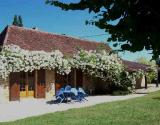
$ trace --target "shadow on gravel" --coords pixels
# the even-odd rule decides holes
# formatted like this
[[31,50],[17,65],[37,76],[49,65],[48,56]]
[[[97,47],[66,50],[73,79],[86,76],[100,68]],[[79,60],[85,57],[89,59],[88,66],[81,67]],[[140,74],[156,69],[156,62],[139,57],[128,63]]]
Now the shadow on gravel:
[[[60,104],[59,101],[55,100],[50,100],[52,101],[47,101],[46,103],[51,105],[54,104]],[[72,101],[70,100],[66,101],[65,99],[62,103],[70,103]]]

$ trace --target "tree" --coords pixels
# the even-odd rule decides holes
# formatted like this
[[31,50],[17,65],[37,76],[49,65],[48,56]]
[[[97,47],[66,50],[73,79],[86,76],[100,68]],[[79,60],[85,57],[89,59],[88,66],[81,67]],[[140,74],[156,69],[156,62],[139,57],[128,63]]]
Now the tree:
[[23,27],[23,23],[22,18],[23,17],[15,15],[14,18],[13,23],[12,24],[16,26]]
[[72,1],[74,2],[65,3],[60,1],[48,0],[47,0],[45,4],[55,5],[53,6],[59,7],[66,11],[71,10],[85,10],[87,9],[89,13],[95,14],[95,15],[92,20],[87,21],[87,24],[91,24],[96,26],[101,29],[103,29],[111,35],[108,39],[108,41],[111,41],[115,43],[114,46],[120,45],[121,46],[121,50],[127,50],[133,52],[140,51],[144,49],[149,50],[153,50],[153,58],[156,59],[160,53],[160,41],[159,43],[160,37],[160,10],[159,6],[158,1],[148,0],[81,0],[78,2]]
[[19,26],[22,27],[23,27],[23,21],[21,16],[18,17],[19,21]]
[[14,19],[12,24],[16,26],[18,26],[19,25],[17,15],[16,16],[15,14]]

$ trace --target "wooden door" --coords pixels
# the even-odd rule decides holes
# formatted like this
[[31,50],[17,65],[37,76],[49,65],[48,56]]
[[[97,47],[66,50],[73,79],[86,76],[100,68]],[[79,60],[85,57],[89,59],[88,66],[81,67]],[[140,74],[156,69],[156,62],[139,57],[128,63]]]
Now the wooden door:
[[83,78],[83,74],[81,70],[79,69],[77,69],[76,72],[76,87],[82,87]]
[[38,70],[37,73],[37,90],[36,88],[37,92],[36,91],[37,94],[37,98],[45,98],[45,70],[41,69],[43,70]]
[[35,80],[35,75],[34,77],[35,73],[33,72],[20,72],[20,97],[33,97],[34,95]]
[[10,73],[9,80],[9,100],[12,101],[20,100],[20,73]]

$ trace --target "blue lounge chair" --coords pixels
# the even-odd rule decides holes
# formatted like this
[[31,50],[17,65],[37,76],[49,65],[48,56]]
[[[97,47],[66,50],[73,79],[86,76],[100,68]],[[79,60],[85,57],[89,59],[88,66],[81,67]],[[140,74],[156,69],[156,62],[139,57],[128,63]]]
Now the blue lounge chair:
[[57,91],[56,95],[55,98],[56,96],[56,100],[58,103],[62,103],[65,99],[64,92],[64,88],[62,88],[58,91]]
[[82,99],[78,94],[78,92],[76,88],[72,88],[71,91],[71,99],[73,100],[77,100],[75,101],[81,102],[82,100]]
[[81,99],[83,99],[87,101],[88,101],[85,97],[89,96],[87,95],[89,94],[85,93],[86,92],[82,89],[84,88],[78,88],[78,93]]
[[68,98],[72,97],[71,96],[71,89],[72,89],[70,85],[66,85],[65,89],[64,90],[64,95],[66,99],[67,103],[68,102]]
[[63,91],[68,92],[72,91],[71,90],[71,86],[70,85],[66,85],[65,90]]

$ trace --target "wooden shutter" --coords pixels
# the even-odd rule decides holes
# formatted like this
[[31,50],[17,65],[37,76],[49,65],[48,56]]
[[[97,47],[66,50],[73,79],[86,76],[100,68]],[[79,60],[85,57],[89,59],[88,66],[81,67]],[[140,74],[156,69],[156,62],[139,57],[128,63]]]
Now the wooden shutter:
[[20,73],[10,73],[9,80],[9,100],[12,101],[20,100]]
[[45,81],[46,83],[45,78],[45,70],[41,69],[42,70],[38,70],[37,73],[37,90],[36,88],[37,92],[36,91],[37,94],[37,98],[45,98]]

